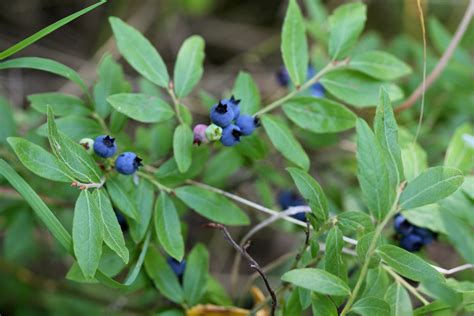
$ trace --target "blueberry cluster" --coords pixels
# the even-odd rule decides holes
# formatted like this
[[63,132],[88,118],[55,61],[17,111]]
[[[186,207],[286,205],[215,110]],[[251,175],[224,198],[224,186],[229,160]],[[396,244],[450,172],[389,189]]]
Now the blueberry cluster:
[[173,271],[176,275],[181,282],[183,277],[186,266],[186,262],[184,259],[181,261],[179,261],[169,256],[168,255],[167,261],[168,265],[172,268]]
[[[284,87],[288,87],[290,83],[290,79],[289,74],[286,68],[282,66],[281,66],[277,73],[277,80],[280,85]],[[312,96],[316,98],[320,98],[324,97],[325,93],[325,90],[321,83],[317,82],[311,86],[310,91],[311,96]],[[307,75],[307,80],[313,77],[316,73],[315,69],[310,65],[308,66]]]
[[[79,143],[85,148],[88,153],[92,154],[92,150],[98,156],[104,158],[108,158],[112,157],[116,154],[117,150],[117,145],[114,138],[108,135],[100,135],[94,140],[89,138],[85,138],[81,139]],[[141,165],[142,159],[138,157],[135,153],[131,152],[124,152],[117,157],[115,161],[115,169],[120,173],[126,175],[130,175],[136,172]]]
[[412,224],[401,214],[397,214],[394,219],[394,228],[399,235],[401,236],[399,244],[401,248],[411,252],[416,252],[420,250],[423,246],[428,244],[432,242],[437,237],[436,234],[428,229],[416,226]]
[[[301,206],[305,206],[306,204],[305,200],[298,194],[294,192],[290,191],[281,191],[278,196],[277,200],[280,205],[281,209],[285,210],[289,208],[290,207]],[[306,214],[305,212],[302,212],[291,215],[291,217],[301,221],[306,221]]]
[[194,143],[200,144],[203,143],[220,140],[224,146],[234,146],[240,142],[240,137],[251,135],[259,125],[259,118],[244,114],[241,115],[239,105],[241,101],[234,98],[232,95],[229,99],[222,99],[217,104],[213,105],[210,111],[210,117],[212,124],[208,126],[203,124],[199,124],[194,127]]

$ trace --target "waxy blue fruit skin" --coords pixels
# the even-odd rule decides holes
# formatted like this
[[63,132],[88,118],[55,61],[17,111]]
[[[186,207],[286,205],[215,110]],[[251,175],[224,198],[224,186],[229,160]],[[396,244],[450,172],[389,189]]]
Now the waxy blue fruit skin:
[[420,227],[416,227],[415,225],[413,233],[421,237],[423,240],[424,245],[430,244],[435,238],[436,240],[436,234],[428,229]]
[[288,86],[290,79],[289,74],[287,70],[284,66],[281,66],[278,71],[277,74],[277,80],[280,85],[284,87]]
[[416,252],[420,250],[424,244],[423,239],[421,236],[412,233],[412,234],[407,235],[402,237],[400,241],[400,247],[408,251],[412,252]]
[[437,236],[437,234],[426,228],[419,227],[410,223],[403,215],[397,214],[394,219],[394,228],[397,233],[401,235],[401,238],[399,243],[400,247],[408,251],[413,252],[419,251],[423,246],[428,244],[432,242]]
[[235,99],[233,94],[229,100],[226,100],[231,107],[234,113],[234,115],[233,119],[236,120],[240,115],[240,107],[239,105],[241,101],[240,99]]
[[108,135],[101,135],[96,138],[93,145],[94,152],[99,156],[103,158],[107,158],[111,157],[115,154],[117,150],[117,146],[115,142],[115,141],[116,140]]
[[394,223],[394,229],[399,233],[403,235],[407,235],[413,232],[415,226],[408,222],[408,221],[403,215],[399,214],[395,216]]
[[325,95],[325,90],[322,84],[318,82],[311,86],[310,90],[311,96],[315,97],[316,98],[323,98]]
[[184,260],[180,262],[173,258],[169,256],[167,259],[167,262],[170,267],[171,267],[173,271],[179,279],[181,279],[184,273],[186,266],[186,261]]
[[[277,80],[280,85],[286,87],[288,86],[290,82],[290,78],[288,72],[284,66],[281,66],[278,72],[277,73]],[[309,87],[309,91],[310,95],[316,98],[321,98],[325,96],[325,90],[322,84],[318,82]],[[316,75],[316,72],[314,68],[310,65],[309,64],[307,72],[306,80],[310,79]]]
[[128,224],[125,217],[120,213],[116,211],[115,214],[118,222],[121,228],[122,232],[127,232],[128,230]]
[[225,105],[222,101],[218,101],[220,103],[213,105],[210,111],[210,116],[211,122],[223,128],[229,126],[232,122],[234,118],[234,113],[232,109],[232,106],[227,101]]
[[117,158],[115,162],[115,169],[120,173],[126,175],[130,175],[134,173],[138,170],[138,167],[142,165],[141,162],[143,160],[139,158],[135,153],[131,152],[125,152],[120,155]]
[[242,135],[246,136],[251,135],[258,126],[259,125],[259,121],[257,117],[253,117],[249,115],[242,115],[238,117],[236,121],[236,125],[240,128]]
[[[280,192],[277,198],[278,202],[279,203],[282,210],[286,210],[290,207],[301,206],[305,206],[306,204],[305,200],[300,196],[296,193],[291,191],[283,191],[281,192]],[[301,221],[306,221],[306,214],[305,212],[301,212],[289,216],[291,217]]]
[[224,128],[223,128],[221,140],[220,140],[223,145],[228,147],[233,146],[239,143],[240,141],[241,133],[240,128],[236,125],[232,124],[228,126]]

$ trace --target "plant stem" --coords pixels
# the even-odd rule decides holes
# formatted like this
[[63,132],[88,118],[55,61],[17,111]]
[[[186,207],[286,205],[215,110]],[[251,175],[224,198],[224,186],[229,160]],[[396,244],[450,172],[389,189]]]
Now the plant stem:
[[156,186],[159,190],[169,193],[173,192],[174,191],[170,188],[158,182],[153,176],[143,172],[138,171],[137,174],[142,177],[146,179],[151,183]]
[[172,99],[176,114],[177,117],[180,124],[183,124],[183,121],[179,107],[179,103],[180,103],[176,96],[174,92],[174,85],[172,81],[170,81],[169,86],[167,90]]
[[389,211],[386,215],[381,223],[377,227],[375,231],[366,255],[366,259],[362,267],[359,277],[355,286],[347,302],[340,315],[343,316],[347,314],[352,306],[363,283],[366,275],[368,271],[370,262],[369,258],[371,258],[377,246],[378,239],[382,232],[384,228],[388,222],[398,210],[398,203],[402,189],[403,185],[400,185],[393,203]]
[[276,295],[274,291],[271,287],[265,274],[259,264],[250,256],[246,250],[249,244],[245,245],[242,247],[237,244],[233,239],[224,225],[215,223],[209,223],[205,226],[212,228],[220,229],[223,233],[225,238],[233,247],[236,250],[245,258],[246,258],[250,265],[250,267],[254,269],[262,278],[264,282],[266,287],[269,292],[272,299],[272,303],[271,316],[274,316],[277,305],[277,300]]
[[455,50],[467,29],[469,25],[471,19],[474,14],[474,0],[470,0],[469,5],[450,43],[437,64],[430,74],[426,77],[426,81],[422,82],[406,101],[395,109],[395,112],[400,112],[409,108],[413,106],[418,99],[433,83],[437,79],[444,69],[452,56],[454,54]]
[[98,113],[94,112],[93,114],[92,112],[92,117],[100,124],[102,128],[106,133],[110,135],[111,133],[105,122],[103,118],[98,115]]
[[428,305],[429,303],[419,292],[418,290],[411,285],[401,277],[389,267],[385,265],[381,265],[395,280],[395,281],[399,283],[404,287],[417,298],[425,305]]
[[271,103],[260,110],[253,114],[253,116],[257,116],[262,115],[278,107],[288,100],[292,98],[300,92],[305,90],[310,87],[314,84],[318,82],[322,77],[324,75],[329,72],[347,65],[348,59],[338,62],[331,62],[322,69],[314,76],[302,85],[298,87],[293,91],[281,98]]

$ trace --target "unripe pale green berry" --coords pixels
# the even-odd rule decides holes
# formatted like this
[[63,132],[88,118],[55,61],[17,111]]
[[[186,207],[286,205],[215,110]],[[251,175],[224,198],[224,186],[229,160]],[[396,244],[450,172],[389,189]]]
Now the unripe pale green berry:
[[94,152],[93,145],[94,147],[94,140],[90,138],[84,138],[79,141],[79,143],[80,145],[84,147],[84,148],[88,154],[92,155]]
[[210,124],[206,129],[205,133],[206,137],[209,141],[217,141],[221,139],[222,133],[222,128],[214,124]]

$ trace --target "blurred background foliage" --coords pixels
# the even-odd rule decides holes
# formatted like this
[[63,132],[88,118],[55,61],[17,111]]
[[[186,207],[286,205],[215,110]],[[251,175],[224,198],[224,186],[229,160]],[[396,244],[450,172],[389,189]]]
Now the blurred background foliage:
[[[76,69],[90,84],[97,79],[96,66],[106,51],[118,57],[107,17],[119,16],[142,31],[155,45],[170,69],[182,41],[192,34],[200,34],[206,41],[205,73],[199,86],[201,93],[192,94],[190,104],[194,122],[207,122],[207,107],[213,100],[229,93],[239,72],[243,69],[252,75],[260,89],[262,104],[275,99],[285,93],[275,80],[275,74],[282,63],[280,55],[280,31],[287,2],[278,0],[152,0],[148,1],[111,0],[106,4],[55,32],[15,56],[38,56],[56,60]],[[41,229],[27,206],[13,190],[0,181],[0,313],[6,315],[47,315],[141,314],[157,306],[167,305],[152,289],[139,291],[130,295],[103,290],[103,286],[78,284],[64,279],[71,261],[51,237]],[[464,123],[474,121],[474,73],[473,68],[474,30],[472,23],[448,66],[426,95],[425,117],[418,141],[425,151],[428,165],[439,165],[455,129]],[[416,0],[368,0],[367,26],[355,50],[359,52],[380,49],[391,53],[412,66],[413,73],[399,82],[407,97],[421,82],[423,49]],[[277,208],[276,192],[293,187],[278,156],[268,152],[265,163],[250,165],[238,147],[216,151],[203,171],[203,182],[232,191],[267,206]],[[298,134],[312,160],[312,172],[330,197],[332,213],[361,208],[356,184],[353,133],[318,135],[300,130]],[[79,94],[77,88],[62,79],[42,72],[23,70],[0,71],[0,109],[10,108],[14,120],[1,119],[2,131],[15,131],[41,143],[45,141],[34,130],[44,122],[44,116],[29,109],[28,94],[52,91]],[[94,1],[72,0],[19,0],[0,2],[0,50],[5,49],[41,28],[88,5]],[[427,72],[433,69],[449,42],[467,6],[468,0],[424,0],[423,4],[428,35]],[[254,238],[252,251],[257,261],[268,262],[295,249],[304,235],[290,224],[282,223],[266,229]],[[211,273],[226,285],[233,253],[218,233],[200,229],[203,219],[187,212],[188,240],[201,240],[211,249]],[[308,20],[312,63],[317,68],[327,63],[324,37],[321,33],[326,14],[345,1],[325,0],[317,11],[312,0],[300,1]],[[73,201],[77,192],[63,185],[54,184],[42,185],[42,180],[19,168],[20,172],[43,194],[46,202],[52,205],[64,223],[71,223]],[[137,146],[156,160],[167,155],[170,144],[162,144],[157,151],[147,153],[147,145],[153,141],[154,133],[167,133],[166,127],[151,131],[132,125],[127,127],[128,133],[137,135]],[[448,268],[462,261],[448,244],[441,240],[426,248],[427,256]],[[415,133],[419,114],[419,102],[412,108],[399,114],[398,120],[408,138]],[[134,89],[147,90],[146,83],[127,75]],[[373,109],[357,109],[357,113],[367,119],[373,117]],[[0,147],[1,155],[17,162],[4,147]],[[242,236],[246,229],[233,228],[233,234]],[[146,281],[143,277],[135,286],[141,289]],[[126,74],[133,74],[129,66],[123,63]],[[461,277],[474,280],[467,271]],[[114,262],[106,264],[109,269],[114,269]],[[0,143],[9,135],[0,135]],[[247,266],[240,273],[249,274]]]

